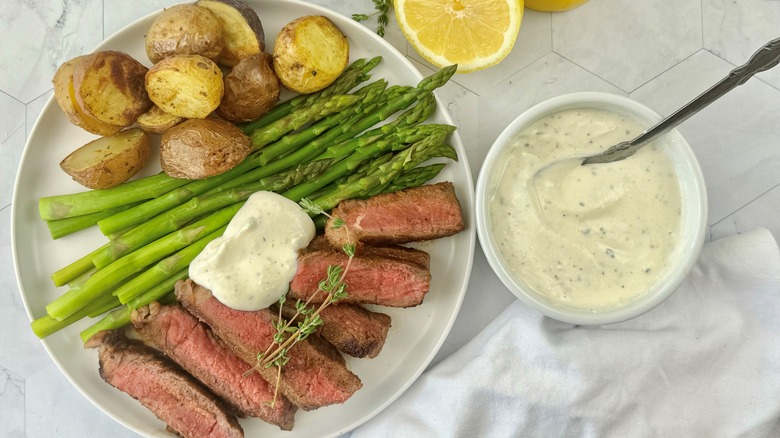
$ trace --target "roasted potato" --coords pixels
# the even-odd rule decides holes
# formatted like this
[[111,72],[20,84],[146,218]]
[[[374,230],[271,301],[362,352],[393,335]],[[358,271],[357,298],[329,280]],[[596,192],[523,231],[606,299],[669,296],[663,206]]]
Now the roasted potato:
[[227,120],[210,119],[192,119],[181,123],[169,129],[163,134],[160,147],[160,159],[162,170],[172,177],[177,178],[200,179],[220,174],[232,168],[243,160],[251,151],[250,139],[238,128]]
[[110,135],[114,134],[122,129],[122,127],[105,123],[98,120],[87,113],[78,105],[73,84],[73,74],[76,65],[86,58],[86,54],[67,61],[60,66],[53,77],[53,83],[55,100],[66,115],[67,119],[73,124],[82,128],[89,132],[99,135]]
[[145,38],[145,47],[147,55],[152,62],[156,63],[169,56],[180,54],[198,54],[211,59],[216,59],[223,49],[225,41],[222,24],[208,9],[189,4],[179,4],[166,9],[153,22]]
[[244,122],[253,120],[263,115],[276,105],[279,101],[281,88],[279,80],[274,71],[272,56],[263,52],[241,59],[224,78],[224,94],[220,105],[216,111],[218,115],[227,120],[235,122]]
[[137,128],[130,128],[109,136],[102,137],[90,142],[71,153],[60,163],[60,167],[78,183],[92,189],[105,189],[115,186],[128,180],[144,167],[150,156],[150,143],[148,134]]
[[333,83],[346,67],[349,61],[349,43],[346,37],[337,26],[324,16],[305,16],[296,19],[285,25],[277,36],[273,52],[274,60],[274,68],[282,84],[286,88],[299,93],[306,94],[318,91]]
[[154,134],[161,134],[170,128],[185,120],[184,118],[167,113],[154,104],[151,109],[138,117],[137,123],[140,128],[146,132]]
[[148,69],[126,53],[115,51],[100,51],[87,56],[75,65],[73,75],[73,83],[77,104],[88,114],[104,123],[124,127],[132,125],[138,116],[148,110],[152,103],[147,95],[144,85],[144,79]]
[[265,51],[264,30],[260,19],[254,9],[239,0],[197,0],[196,5],[210,10],[222,24],[223,31],[225,36],[225,48],[219,56],[218,63],[228,66],[234,66],[240,59]]
[[224,90],[223,77],[220,68],[211,60],[200,55],[175,55],[164,59],[156,64],[148,71],[145,81],[146,89],[152,102],[169,114],[185,118],[204,118],[218,107],[222,98]]

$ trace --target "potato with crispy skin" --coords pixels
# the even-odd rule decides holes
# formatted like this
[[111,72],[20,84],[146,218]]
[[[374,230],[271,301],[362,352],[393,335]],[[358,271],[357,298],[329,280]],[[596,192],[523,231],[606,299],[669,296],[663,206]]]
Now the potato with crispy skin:
[[346,67],[349,61],[349,43],[347,38],[333,22],[324,16],[304,16],[296,19],[285,25],[277,36],[273,52],[274,58],[274,68],[284,87],[299,93],[306,94],[318,91],[333,83]]
[[105,189],[115,186],[128,180],[144,167],[151,153],[150,142],[148,134],[137,128],[131,128],[119,132],[113,135],[99,138],[90,142],[71,153],[60,163],[60,167],[78,183],[92,189]]
[[75,65],[73,73],[73,84],[77,103],[86,113],[104,123],[124,127],[132,125],[138,116],[149,109],[152,104],[146,92],[144,85],[144,79],[148,69],[129,55],[123,52],[107,50],[98,52],[88,55]]
[[91,133],[99,135],[110,135],[114,134],[122,129],[122,127],[102,122],[85,112],[78,104],[75,94],[75,89],[73,85],[73,73],[76,66],[88,56],[82,55],[65,62],[57,70],[53,78],[54,95],[57,102],[60,107],[64,112],[68,120],[75,125],[80,127]]
[[254,120],[266,113],[279,102],[281,85],[272,65],[272,55],[262,52],[242,59],[224,78],[225,91],[220,105],[216,111],[218,115],[227,120],[234,122],[244,122]]
[[137,123],[140,128],[146,132],[153,134],[162,134],[168,129],[180,123],[185,120],[184,118],[167,113],[154,104],[151,109],[138,117]]
[[260,19],[254,9],[239,0],[198,0],[195,5],[208,9],[221,21],[225,39],[225,46],[218,59],[219,63],[228,66],[234,66],[241,59],[261,52],[265,50],[264,30]]
[[224,92],[224,86],[222,72],[215,62],[200,55],[175,55],[164,59],[156,64],[148,71],[145,81],[146,89],[152,102],[169,114],[185,118],[205,118],[219,106]]
[[153,22],[145,37],[145,47],[147,55],[152,62],[156,63],[169,56],[180,54],[198,54],[211,59],[216,59],[223,49],[225,42],[222,24],[208,9],[189,4],[179,4],[166,9]]
[[228,121],[211,118],[207,119],[192,119],[181,123],[169,129],[163,134],[160,147],[160,161],[162,170],[172,177],[176,178],[201,179],[220,174],[232,168],[241,162],[251,151],[250,139],[238,128]]

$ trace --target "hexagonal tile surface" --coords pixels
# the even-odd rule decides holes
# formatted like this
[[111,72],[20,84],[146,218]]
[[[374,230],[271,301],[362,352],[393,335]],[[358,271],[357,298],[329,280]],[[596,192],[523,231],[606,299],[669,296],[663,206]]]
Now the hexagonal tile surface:
[[612,0],[589,1],[576,9],[552,16],[552,34],[554,51],[625,91],[630,92],[701,48],[701,12],[699,0],[659,0],[651,2],[631,2]]
[[102,20],[103,5],[101,0],[89,0],[74,2],[59,0],[40,2],[31,2],[16,0],[4,1],[2,8],[10,13],[4,23],[10,26],[4,29],[4,34],[13,36],[14,50],[3,50],[0,54],[0,89],[10,95],[25,103],[30,102],[51,88],[51,78],[61,63],[68,59],[90,51],[103,39]]
[[26,134],[25,105],[0,91],[0,209],[11,204],[12,193],[16,171],[18,167],[25,142]]
[[[780,137],[780,92],[763,82],[755,80],[736,88],[682,124],[679,129],[691,145],[702,168],[710,200],[709,211],[710,224],[719,221],[778,184],[774,176],[780,168],[780,156],[776,153]],[[731,69],[731,65],[706,51],[701,51],[686,62],[681,63],[639,89],[631,96],[664,114],[668,114],[706,88],[700,79],[705,71],[707,76],[723,77]]]
[[24,405],[24,380],[7,369],[0,366],[0,436],[7,437],[20,437],[25,436],[25,430],[24,413],[16,407]]
[[[703,46],[714,54],[721,57],[735,65],[740,65],[746,62],[755,51],[772,39],[780,38],[780,1],[752,0],[702,0]],[[780,90],[780,67],[776,67],[772,70],[756,75],[760,78]]]

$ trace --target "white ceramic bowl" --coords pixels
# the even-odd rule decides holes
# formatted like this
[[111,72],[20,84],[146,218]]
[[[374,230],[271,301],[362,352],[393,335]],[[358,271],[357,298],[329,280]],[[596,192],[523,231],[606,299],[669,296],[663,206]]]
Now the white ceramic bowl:
[[583,325],[606,324],[624,321],[645,313],[659,304],[677,289],[697,260],[705,237],[707,213],[707,205],[704,181],[697,161],[687,142],[675,129],[664,135],[669,145],[666,149],[676,171],[681,192],[682,216],[679,247],[672,259],[672,266],[654,285],[634,299],[620,307],[598,312],[586,310],[575,310],[557,305],[530,289],[524,281],[511,273],[499,252],[490,228],[488,213],[491,180],[499,172],[495,171],[505,149],[514,137],[528,125],[545,116],[562,110],[581,108],[594,108],[627,113],[649,127],[662,119],[659,115],[645,106],[626,97],[613,94],[594,92],[578,92],[553,98],[536,105],[519,116],[501,133],[492,146],[481,168],[476,187],[476,209],[477,231],[482,248],[490,265],[504,284],[525,304],[556,320]]

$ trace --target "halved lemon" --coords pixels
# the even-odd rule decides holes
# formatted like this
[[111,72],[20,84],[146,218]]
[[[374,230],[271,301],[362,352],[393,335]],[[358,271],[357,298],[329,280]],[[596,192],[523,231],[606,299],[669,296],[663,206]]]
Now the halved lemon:
[[395,0],[394,5],[399,26],[407,39],[420,55],[433,64],[442,67],[458,63],[458,73],[464,73],[479,70],[495,65],[505,58],[510,52],[515,43],[523,15],[523,0]]

